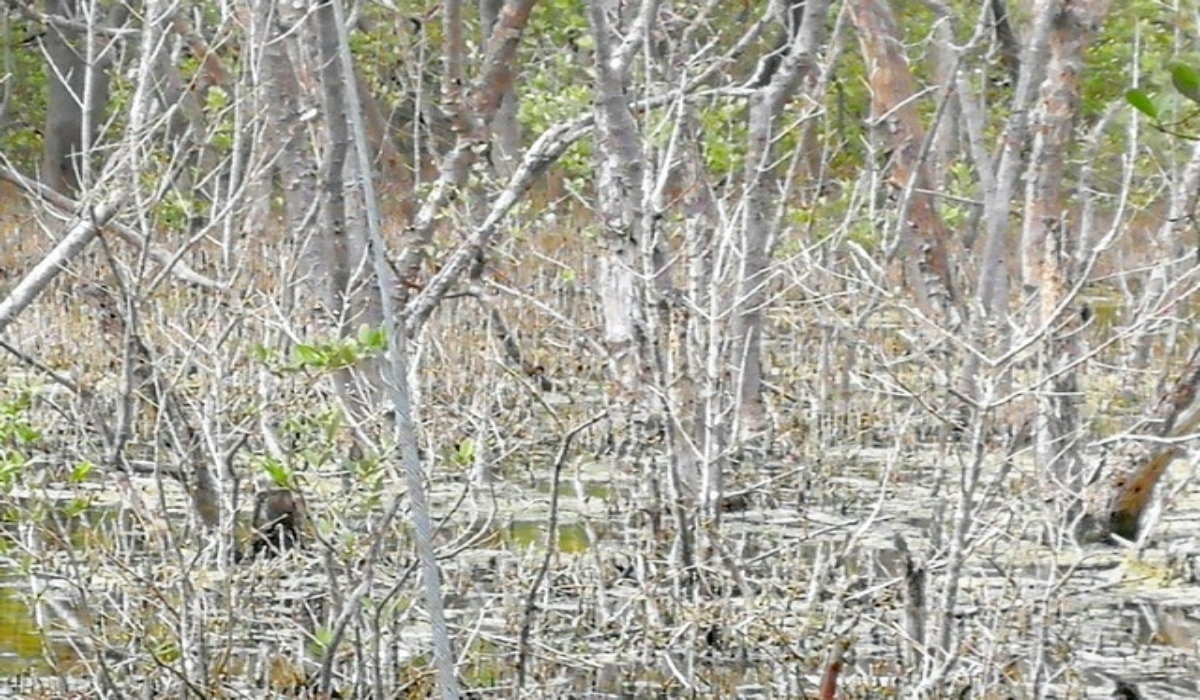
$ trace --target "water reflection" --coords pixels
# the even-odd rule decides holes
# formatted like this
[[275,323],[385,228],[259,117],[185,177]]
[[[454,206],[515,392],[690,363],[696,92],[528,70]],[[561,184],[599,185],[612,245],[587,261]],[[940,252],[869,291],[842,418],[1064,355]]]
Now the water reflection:
[[35,624],[32,612],[15,590],[15,582],[11,581],[0,582],[0,677],[4,677],[46,670],[47,666],[44,655],[45,647],[44,637]]
[[[512,522],[500,536],[513,546],[522,548],[531,547],[541,547],[546,543],[546,521],[527,520]],[[586,526],[580,523],[570,523],[558,525],[558,548],[560,552],[569,553],[580,553],[588,550],[591,545],[590,538]]]

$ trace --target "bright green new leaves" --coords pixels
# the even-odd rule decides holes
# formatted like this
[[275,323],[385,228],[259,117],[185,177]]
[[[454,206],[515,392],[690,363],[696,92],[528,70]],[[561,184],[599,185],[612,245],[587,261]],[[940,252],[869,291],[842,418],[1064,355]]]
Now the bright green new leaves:
[[[1171,83],[1174,88],[1188,103],[1193,108],[1179,116],[1179,109],[1165,110],[1163,104],[1154,100],[1145,90],[1135,88],[1127,91],[1125,95],[1126,101],[1136,110],[1152,120],[1154,129],[1181,139],[1194,140],[1200,139],[1190,122],[1200,114],[1200,71],[1191,65],[1176,61],[1168,65]],[[1171,120],[1166,120],[1167,114],[1171,114]]]
[[362,360],[379,355],[386,350],[386,335],[383,328],[363,325],[359,330],[357,337],[337,338],[310,343],[299,343],[293,348],[290,359],[282,360],[277,352],[264,346],[256,346],[253,351],[257,360],[265,364],[273,370],[281,374],[310,370],[319,371],[332,371],[352,367]]
[[1153,120],[1158,121],[1160,117],[1160,112],[1157,105],[1153,101],[1145,92],[1139,89],[1131,89],[1126,92],[1126,101],[1133,107],[1146,116]]
[[1170,64],[1170,71],[1172,84],[1179,93],[1193,102],[1200,104],[1200,74],[1191,66],[1178,62]]
[[6,492],[18,482],[24,474],[30,460],[27,448],[40,440],[41,434],[30,420],[29,413],[32,403],[32,391],[23,388],[14,396],[0,398],[0,492]]

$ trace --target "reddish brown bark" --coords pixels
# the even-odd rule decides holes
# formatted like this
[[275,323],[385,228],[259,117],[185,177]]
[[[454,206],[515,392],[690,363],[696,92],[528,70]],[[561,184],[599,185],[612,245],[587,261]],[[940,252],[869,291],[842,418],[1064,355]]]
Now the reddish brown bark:
[[1053,4],[1039,3],[1036,9],[1049,22],[1048,59],[1033,118],[1033,144],[1027,173],[1022,238],[1022,276],[1027,289],[1038,290],[1040,306],[1030,326],[1049,328],[1041,356],[1041,373],[1045,383],[1038,397],[1036,455],[1040,464],[1072,493],[1078,493],[1085,482],[1078,439],[1081,429],[1080,338],[1070,317],[1056,318],[1066,309],[1080,272],[1078,237],[1070,234],[1065,193],[1066,164],[1077,123],[1080,102],[1079,81],[1085,48],[1107,14],[1109,0],[1079,0]]
[[[1190,434],[1200,426],[1200,347],[1192,355],[1183,372],[1162,395],[1143,421],[1132,431],[1133,437],[1120,448],[1109,481],[1101,483],[1093,496],[1094,508],[1085,517],[1081,525],[1080,538],[1086,541],[1103,540],[1114,534],[1131,541],[1139,536],[1141,516],[1149,504],[1155,487],[1168,465],[1184,452],[1182,446],[1163,442]],[[1139,440],[1138,437],[1155,438],[1151,440]]]
[[835,700],[837,693],[837,682],[844,664],[845,655],[852,645],[850,638],[841,638],[835,642],[825,669],[822,679],[819,696],[821,700]]
[[[934,310],[928,300],[937,294],[950,301],[954,297],[948,250],[948,234],[931,194],[931,172],[921,153],[926,133],[916,108],[915,83],[902,48],[899,29],[888,3],[884,0],[850,0],[846,6],[858,31],[860,46],[868,64],[873,118],[880,120],[878,128],[884,135],[890,157],[886,180],[898,191],[912,190],[906,214],[908,221],[900,227],[899,259],[906,261],[904,273],[908,284],[927,314]],[[931,288],[926,278],[928,272],[940,289]]]
[[[1048,277],[1053,278],[1059,271],[1041,269],[1047,258],[1044,254],[1048,232],[1065,226],[1063,192],[1067,149],[1073,140],[1079,101],[1079,75],[1082,70],[1083,50],[1107,14],[1110,0],[1079,0],[1064,4],[1053,18],[1047,72],[1040,89],[1038,110],[1034,126],[1035,136],[1030,168],[1033,175],[1028,185],[1022,248],[1022,274],[1027,285],[1038,286]],[[1051,301],[1051,308],[1058,303],[1058,299]]]
[[[522,0],[504,5],[487,44],[484,58],[473,84],[468,87],[451,82],[445,90],[444,110],[450,115],[457,138],[454,148],[444,157],[440,167],[440,176],[415,217],[413,224],[406,229],[399,248],[405,251],[396,262],[395,268],[399,281],[406,286],[415,284],[424,254],[430,243],[437,218],[444,205],[467,180],[470,167],[486,151],[484,147],[492,141],[488,126],[500,104],[504,94],[511,87],[515,71],[516,51],[536,0]],[[446,48],[447,62],[453,64],[462,49],[461,45]]]

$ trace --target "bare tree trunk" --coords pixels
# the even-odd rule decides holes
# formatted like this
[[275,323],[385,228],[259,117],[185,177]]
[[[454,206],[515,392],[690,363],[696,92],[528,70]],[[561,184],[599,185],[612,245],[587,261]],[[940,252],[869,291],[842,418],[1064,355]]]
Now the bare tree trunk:
[[[1108,0],[1078,0],[1064,3],[1053,18],[1047,72],[1040,89],[1027,182],[1022,245],[1022,272],[1026,287],[1039,287],[1041,296],[1040,313],[1032,326],[1037,327],[1053,322],[1075,280],[1075,251],[1070,249],[1079,239],[1069,234],[1063,188],[1064,166],[1075,126],[1079,101],[1078,76],[1082,69],[1082,51],[1108,12]],[[1073,323],[1052,329],[1043,347],[1042,372],[1045,388],[1040,394],[1036,427],[1038,462],[1051,471],[1068,493],[1076,493],[1083,486],[1078,445],[1080,427],[1078,365],[1080,350]]]
[[742,231],[742,257],[736,298],[731,305],[735,308],[730,359],[737,372],[738,424],[740,433],[745,436],[758,434],[768,426],[762,392],[762,342],[763,306],[770,281],[770,263],[773,255],[770,213],[774,211],[777,120],[784,107],[803,83],[812,78],[816,70],[816,56],[828,8],[828,0],[809,0],[803,3],[793,0],[793,4],[804,4],[803,21],[797,27],[779,69],[772,75],[768,83],[756,89],[750,97]]
[[[372,162],[360,163],[358,157],[348,157],[349,138],[347,115],[349,93],[338,58],[339,35],[335,23],[325,16],[317,22],[316,32],[318,43],[317,57],[321,81],[325,121],[325,151],[320,174],[322,207],[318,237],[321,243],[324,276],[326,281],[326,310],[334,332],[339,339],[350,338],[359,324],[377,327],[382,319],[376,285],[366,265],[367,240],[365,216],[361,206],[347,206],[346,172],[359,172],[358,180],[373,177]],[[334,376],[335,390],[351,423],[359,424],[382,399],[383,383],[379,365],[372,359],[366,359],[356,367],[338,369]],[[351,204],[361,203],[361,197],[354,197]],[[354,106],[362,113],[362,104]]]
[[[640,248],[648,233],[645,229],[645,169],[640,134],[630,109],[630,63],[643,39],[646,26],[614,26],[613,20],[620,18],[621,3],[610,0],[591,3],[589,10],[589,19],[596,46],[595,70],[596,74],[595,96],[597,183],[602,236],[597,287],[600,296],[604,322],[604,343],[610,355],[612,377],[619,383],[618,400],[622,415],[615,417],[618,423],[628,422],[634,406],[646,401],[640,389],[648,383],[649,362],[646,332],[646,293],[640,275]],[[649,1],[642,8],[652,14],[657,4]],[[625,35],[625,44],[620,43],[620,35]]]
[[[386,263],[378,208],[361,102],[357,99],[354,69],[344,15],[339,0],[329,0],[318,9],[318,20],[321,24],[323,53],[335,47],[337,52],[324,54],[341,70],[341,83],[352,98],[350,112],[342,115],[353,132],[356,159],[364,175],[360,188],[365,232],[370,244],[371,260],[387,344],[387,360],[383,363],[384,385],[392,404],[396,442],[400,448],[406,479],[407,492],[403,500],[396,495],[371,534],[372,543],[360,582],[334,624],[334,631],[320,672],[319,689],[324,696],[331,694],[334,653],[350,622],[361,610],[362,602],[371,590],[374,570],[384,551],[384,541],[403,502],[411,503],[411,518],[422,575],[424,595],[430,622],[433,651],[433,665],[437,669],[440,694],[444,700],[457,700],[459,695],[455,656],[445,615],[441,577],[433,546],[434,531],[419,456],[408,383],[408,351],[405,327],[393,296],[395,282]],[[374,684],[378,687],[384,683],[378,675]]]
[[345,112],[345,91],[337,58],[338,36],[332,22],[320,21],[317,28],[318,50],[325,122],[325,149],[320,174],[321,200],[322,206],[319,237],[322,242],[322,257],[328,284],[326,301],[328,313],[335,324],[339,336],[343,336],[347,327],[349,286],[351,273],[350,245],[348,240],[344,186],[344,175],[349,138]]
[[492,31],[479,72],[468,92],[463,71],[464,38],[461,26],[461,2],[447,2],[444,49],[446,68],[443,88],[445,109],[450,116],[456,136],[455,144],[442,160],[439,177],[426,197],[401,242],[403,248],[394,265],[399,283],[398,292],[420,287],[417,277],[425,251],[431,241],[436,221],[446,203],[465,184],[469,169],[492,139],[487,127],[502,102],[504,93],[510,89],[515,72],[515,54],[535,0],[519,0],[505,4]]
[[[48,87],[41,170],[41,180],[59,193],[71,195],[78,191],[87,166],[84,161],[108,100],[108,79],[105,67],[107,63],[95,49],[96,35],[81,37],[79,33],[59,24],[48,25],[43,45],[47,61],[47,81]],[[48,12],[73,19],[81,9],[79,0],[48,0]],[[92,6],[87,9],[94,12],[99,8]]]
[[[142,395],[157,410],[160,423],[167,433],[163,441],[191,468],[186,471],[186,486],[196,513],[207,530],[214,531],[220,524],[220,490],[204,448],[203,437],[185,403],[156,372],[155,357],[139,335],[135,290],[124,286],[122,277],[117,280],[123,284],[120,290],[109,290],[110,299],[105,300],[102,294],[93,296],[102,311],[101,320],[113,326],[106,329],[115,345],[119,340],[128,380],[136,383],[126,387]],[[141,176],[149,170],[147,163],[153,155],[146,142],[154,127],[156,93],[162,77],[154,72],[166,44],[162,40],[168,25],[167,7],[163,0],[154,0],[147,4],[141,36],[141,48],[137,68],[138,81],[130,102],[129,116],[122,146],[124,153],[118,171],[133,192],[131,211],[143,236],[149,238],[153,229],[151,214],[154,203],[151,193],[139,187]],[[138,262],[139,269],[144,266],[144,258]],[[118,291],[122,299],[115,298]]]
[[176,169],[174,184],[181,196],[182,205],[189,207],[189,228],[197,231],[205,222],[203,202],[212,205],[216,192],[215,183],[207,181],[209,177],[222,170],[217,150],[209,140],[210,135],[203,106],[210,89],[218,80],[224,80],[220,87],[231,89],[227,72],[213,53],[184,19],[174,16],[169,25],[170,31],[185,41],[194,55],[208,57],[192,81],[187,80],[169,52],[159,52],[155,69],[160,78],[155,85],[156,96],[163,108],[169,115],[166,132],[171,152],[184,166]]
[[[1033,145],[1030,161],[1031,177],[1027,179],[1025,211],[1021,242],[1021,267],[1023,282],[1028,287],[1037,287],[1044,279],[1041,269],[1048,231],[1065,224],[1062,191],[1066,154],[1075,124],[1079,99],[1078,76],[1082,69],[1082,52],[1091,36],[1098,28],[1107,12],[1109,0],[1077,0],[1065,3],[1053,20],[1049,46],[1050,52],[1046,76],[1041,86],[1035,121]],[[1058,4],[1046,1],[1046,7]]]
[[995,28],[995,35],[1000,51],[1000,60],[1008,74],[1008,78],[1014,86],[1020,81],[1021,67],[1020,45],[1015,31],[1010,20],[1006,0],[989,0],[989,18]]
[[[998,153],[994,156],[988,152],[986,91],[974,92],[968,80],[960,77],[957,87],[973,161],[979,173],[982,201],[979,259],[976,295],[981,314],[971,318],[972,328],[970,335],[977,346],[1002,351],[1011,344],[1011,336],[1007,322],[1010,302],[1009,239],[1008,230],[1014,192],[1024,164],[1024,154],[1028,147],[1029,117],[1043,70],[1051,23],[1049,13],[1041,12],[1034,17],[1011,102]],[[971,353],[967,358],[959,379],[959,391],[966,397],[979,397],[980,356]],[[998,14],[1008,17],[1002,0],[996,0],[981,8],[980,22],[999,23]],[[1015,39],[1006,20],[1002,28],[997,24],[997,32],[1003,34],[1007,53],[1011,53]],[[954,39],[949,27],[950,17],[943,15],[940,22],[942,34],[948,42]],[[977,232],[969,233],[968,247],[975,249]]]
[[[77,191],[80,166],[78,161],[83,125],[82,99],[85,75],[84,61],[73,46],[65,28],[51,26],[43,41],[43,48],[48,62],[46,119],[41,167],[41,180],[59,193],[73,194]],[[71,17],[75,8],[74,0],[51,0],[46,4],[49,12]]]
[[410,222],[414,211],[416,196],[411,168],[405,161],[393,140],[394,133],[378,102],[359,70],[356,74],[356,84],[362,107],[368,139],[372,148],[380,181],[390,201],[394,203],[392,212],[398,219],[406,224]]
[[[712,503],[711,496],[723,493],[724,454],[730,438],[728,425],[717,417],[727,406],[720,392],[721,374],[718,362],[721,340],[715,308],[723,301],[717,290],[723,271],[717,269],[716,232],[719,228],[716,197],[703,161],[701,133],[696,115],[688,113],[681,137],[683,155],[680,175],[683,179],[685,222],[683,255],[687,265],[685,293],[689,303],[672,316],[672,332],[676,337],[667,346],[674,351],[667,377],[672,409],[671,424],[672,449],[679,478],[696,484],[701,506]],[[706,517],[719,519],[719,510],[711,507]]]
[[[922,312],[932,318],[943,316],[954,300],[948,249],[948,235],[932,196],[934,179],[926,159],[921,156],[926,136],[917,109],[914,81],[908,67],[899,30],[888,3],[883,0],[851,0],[846,5],[856,26],[863,52],[868,64],[872,98],[872,113],[885,137],[890,166],[887,171],[888,182],[897,193],[913,193],[907,199],[901,194],[901,217],[896,252],[902,263],[907,284]],[[952,72],[954,67],[945,67],[946,73]]]
[[[520,126],[517,120],[519,108],[517,93],[510,85],[503,94],[499,105],[489,125],[493,135],[493,148],[491,154],[491,163],[499,176],[507,178],[513,174],[520,155],[521,145],[521,135]],[[479,0],[480,21],[485,42],[494,29],[503,5],[503,0]]]
[[[1144,304],[1167,303],[1163,296],[1167,290],[1169,281],[1176,278],[1176,265],[1171,264],[1180,258],[1184,244],[1194,232],[1196,206],[1200,192],[1200,144],[1194,144],[1192,154],[1171,192],[1169,208],[1156,236],[1150,243],[1158,252],[1156,258],[1162,262],[1150,271],[1141,295]],[[1149,367],[1154,340],[1161,332],[1163,324],[1152,319],[1146,319],[1137,325],[1126,361],[1127,367],[1132,370],[1140,370]],[[1137,371],[1126,371],[1123,376],[1123,393],[1131,398],[1138,395],[1137,381],[1144,375]]]
[[[318,166],[306,113],[315,112],[322,94],[308,67],[310,63],[305,47],[305,9],[284,3],[262,2],[246,6],[242,11],[252,18],[248,31],[250,36],[245,59],[252,68],[240,74],[245,84],[241,88],[247,96],[241,114],[249,134],[244,161],[251,170],[243,176],[247,181],[241,219],[226,229],[225,249],[232,251],[237,233],[260,240],[269,232],[280,228],[293,252],[302,261],[297,272],[300,283],[282,286],[282,308],[291,312],[303,298],[329,300],[329,288],[324,273],[325,237],[317,235],[321,201],[318,195]],[[282,196],[282,216],[272,210],[277,185]],[[301,308],[312,308],[317,304],[301,301]]]
[[[932,162],[929,166],[929,179],[934,191],[941,192],[948,192],[949,171],[961,152],[960,123],[961,109],[959,101],[950,97],[957,82],[960,68],[960,51],[950,35],[950,41],[937,41],[934,48],[934,71],[936,83],[948,96],[946,111],[937,125],[932,152]],[[946,36],[939,31],[939,40]]]
[[1029,112],[1035,96],[1035,90],[1041,79],[1052,21],[1051,13],[1045,4],[1039,4],[1035,9],[1033,23],[1021,65],[1022,69],[1011,105],[1011,112],[1005,127],[991,192],[986,192],[983,212],[984,236],[978,294],[984,312],[994,325],[1004,321],[1008,309],[1009,277],[1006,263],[1007,235],[1012,199],[1018,177],[1022,171],[1023,153],[1027,146]]

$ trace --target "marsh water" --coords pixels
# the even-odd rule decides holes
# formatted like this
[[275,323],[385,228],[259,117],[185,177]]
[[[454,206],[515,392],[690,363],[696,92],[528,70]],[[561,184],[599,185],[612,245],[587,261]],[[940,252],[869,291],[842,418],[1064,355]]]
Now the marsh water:
[[[1054,513],[1039,506],[1037,479],[1019,467],[985,473],[966,543],[952,615],[942,618],[950,564],[949,546],[957,505],[955,470],[935,467],[943,459],[933,447],[906,452],[866,447],[803,465],[785,459],[734,476],[750,507],[725,514],[718,546],[698,573],[684,577],[673,565],[669,523],[652,526],[638,501],[637,468],[584,459],[568,466],[558,491],[555,551],[538,598],[533,679],[523,697],[815,697],[834,643],[850,639],[838,697],[904,697],[917,690],[922,649],[936,646],[944,618],[951,626],[956,663],[930,697],[1108,698],[1117,681],[1135,684],[1144,697],[1200,697],[1198,554],[1200,502],[1190,482],[1190,464],[1179,463],[1162,489],[1167,504],[1145,551],[1103,545],[1045,544]],[[462,678],[482,696],[511,696],[512,633],[549,541],[550,480],[533,469],[463,498],[465,484],[443,483],[432,490],[436,510],[449,516],[439,534],[449,616],[466,651]],[[76,524],[32,556],[16,525],[11,531],[0,598],[0,673],[12,687],[38,687],[41,678],[87,673],[79,659],[110,643],[109,658],[130,662],[138,642],[118,639],[121,625],[134,601],[145,607],[145,591],[131,590],[140,578],[109,571],[101,558],[82,564],[90,547],[80,532],[115,527],[116,519],[96,516],[113,505],[98,505],[57,519]],[[229,638],[237,672],[253,676],[289,695],[276,659],[291,659],[299,678],[313,662],[312,642],[332,605],[328,569],[311,549],[240,570],[190,569],[187,559],[144,553],[159,576],[146,587],[212,619]],[[410,550],[400,543],[379,574],[373,596],[395,621],[372,628],[388,641],[381,655],[401,676],[423,666],[428,642]],[[910,637],[906,561],[924,572],[925,648]],[[317,491],[307,496],[319,527],[331,538],[337,528],[364,529],[336,517],[338,496]],[[340,564],[342,590],[353,581],[353,563]],[[86,570],[93,571],[87,584],[62,578]]]

